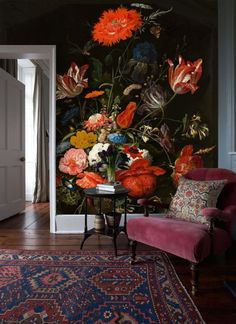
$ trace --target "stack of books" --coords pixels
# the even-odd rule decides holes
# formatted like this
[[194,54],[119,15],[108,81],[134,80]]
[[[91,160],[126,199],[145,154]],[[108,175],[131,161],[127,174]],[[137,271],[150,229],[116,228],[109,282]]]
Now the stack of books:
[[113,183],[98,184],[96,187],[96,188],[99,192],[103,192],[116,193],[122,192],[125,188],[122,186],[120,182],[115,182]]

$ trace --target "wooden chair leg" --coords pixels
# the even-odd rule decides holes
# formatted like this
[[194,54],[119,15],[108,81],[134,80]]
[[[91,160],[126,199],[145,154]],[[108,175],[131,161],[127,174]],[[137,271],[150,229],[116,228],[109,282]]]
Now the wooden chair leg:
[[130,263],[133,264],[135,263],[136,253],[137,241],[131,241],[132,254],[131,258],[132,258]]
[[193,296],[195,296],[198,290],[199,282],[199,271],[198,264],[192,263],[190,264],[191,276],[191,286],[192,284],[191,291]]

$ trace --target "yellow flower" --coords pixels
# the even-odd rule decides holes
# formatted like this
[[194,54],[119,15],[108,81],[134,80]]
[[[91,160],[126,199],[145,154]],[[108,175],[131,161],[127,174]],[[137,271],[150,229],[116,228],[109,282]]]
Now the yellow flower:
[[97,135],[92,132],[87,133],[86,131],[82,130],[83,131],[78,131],[76,134],[76,136],[71,136],[70,141],[71,145],[75,146],[76,148],[80,148],[85,149],[94,146],[97,142]]

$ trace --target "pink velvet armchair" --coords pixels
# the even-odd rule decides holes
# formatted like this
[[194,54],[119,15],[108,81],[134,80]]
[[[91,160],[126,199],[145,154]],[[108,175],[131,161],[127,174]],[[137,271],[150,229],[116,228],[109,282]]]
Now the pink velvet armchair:
[[139,203],[144,206],[144,217],[129,220],[127,226],[127,233],[129,238],[132,242],[132,263],[135,262],[137,241],[159,249],[190,261],[192,292],[194,296],[198,288],[199,274],[199,264],[212,253],[219,255],[224,254],[231,244],[231,230],[233,221],[236,219],[236,174],[229,170],[217,168],[199,168],[191,171],[185,175],[185,178],[199,181],[220,180],[226,179],[227,182],[217,200],[217,204],[215,208],[204,208],[202,211],[203,216],[207,218],[207,224],[195,223],[179,219],[163,217],[148,217],[148,205],[153,204],[161,208],[168,206],[155,203],[140,198]]

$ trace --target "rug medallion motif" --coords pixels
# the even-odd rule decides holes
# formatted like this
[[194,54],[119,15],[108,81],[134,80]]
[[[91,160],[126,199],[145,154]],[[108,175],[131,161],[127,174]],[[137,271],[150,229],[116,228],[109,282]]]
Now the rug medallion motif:
[[129,265],[130,257],[128,251],[119,251],[119,257],[114,257],[112,252],[60,251],[33,251],[1,250],[0,257],[0,323],[86,323],[90,324],[115,323],[135,323],[139,324],[154,323],[203,323],[201,316],[193,302],[178,278],[166,254],[157,251],[153,252],[139,252],[138,261],[135,265]]

